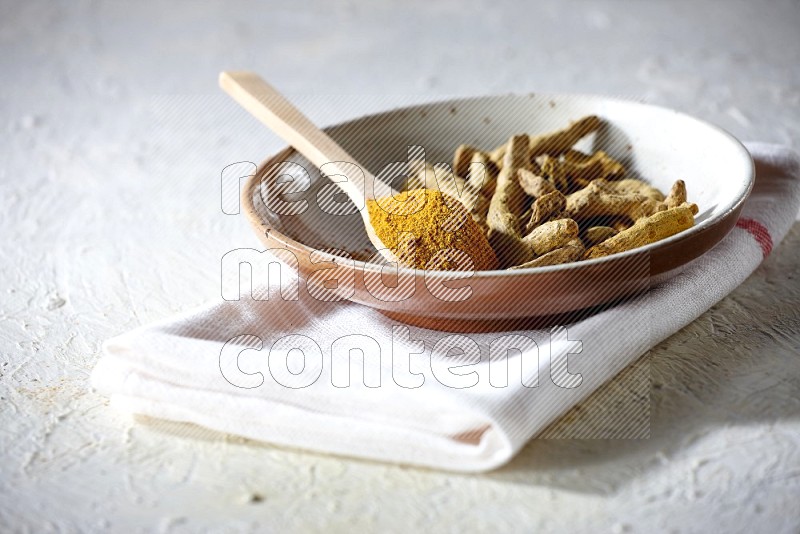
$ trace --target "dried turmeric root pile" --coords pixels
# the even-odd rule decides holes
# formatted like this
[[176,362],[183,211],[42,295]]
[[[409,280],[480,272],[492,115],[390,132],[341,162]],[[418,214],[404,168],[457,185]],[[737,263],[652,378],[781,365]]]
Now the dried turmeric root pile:
[[631,176],[623,164],[601,150],[588,154],[573,148],[576,143],[601,127],[602,121],[597,116],[588,116],[576,121],[564,129],[544,135],[514,135],[504,144],[488,152],[466,145],[459,146],[455,152],[452,168],[452,179],[444,182],[435,178],[436,169],[429,166],[419,169],[412,181],[413,187],[432,188],[449,183],[448,195],[461,201],[475,225],[485,234],[501,268],[514,269],[552,265],[602,257],[654,243],[692,227],[699,207],[688,202],[685,182],[677,180],[667,195],[643,181]]

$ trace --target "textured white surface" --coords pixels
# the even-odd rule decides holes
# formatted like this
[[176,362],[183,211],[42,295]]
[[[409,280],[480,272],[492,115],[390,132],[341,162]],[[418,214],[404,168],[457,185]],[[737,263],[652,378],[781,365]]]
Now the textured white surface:
[[[675,107],[726,127],[738,137],[800,145],[800,47],[798,2],[549,2],[522,9],[509,3],[417,2],[332,5],[318,1],[305,11],[253,3],[175,3],[167,10],[117,3],[4,2],[0,7],[0,116],[4,146],[0,178],[0,220],[4,233],[0,312],[0,524],[15,530],[271,530],[360,527],[396,531],[406,525],[444,530],[706,531],[710,530],[794,532],[800,526],[796,505],[800,492],[800,251],[800,226],[738,291],[652,352],[652,437],[648,440],[534,440],[510,466],[489,475],[462,476],[300,453],[169,424],[130,420],[87,389],[87,378],[103,339],[137,325],[187,309],[217,295],[219,257],[232,247],[257,245],[243,219],[219,212],[219,171],[230,162],[260,159],[281,144],[216,91],[216,73],[223,68],[248,68],[265,74],[323,124],[400,104],[451,95],[560,90],[628,95]],[[575,417],[593,417],[589,408]]]

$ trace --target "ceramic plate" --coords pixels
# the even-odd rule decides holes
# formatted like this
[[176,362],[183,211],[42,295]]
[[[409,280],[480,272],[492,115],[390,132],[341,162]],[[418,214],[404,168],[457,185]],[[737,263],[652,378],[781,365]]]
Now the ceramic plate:
[[[356,159],[375,174],[389,164],[407,160],[409,144],[424,147],[427,161],[451,163],[454,149],[463,142],[489,151],[516,133],[542,134],[566,126],[569,122],[593,113],[605,121],[603,127],[576,146],[587,151],[602,149],[622,162],[635,174],[666,193],[677,178],[686,181],[689,200],[699,206],[695,227],[651,245],[603,258],[555,266],[505,271],[478,271],[468,279],[454,280],[454,273],[401,270],[395,273],[367,260],[374,252],[353,205],[343,203],[339,213],[320,208],[320,199],[332,192],[331,186],[308,161],[289,147],[264,161],[242,190],[243,208],[266,248],[286,248],[296,257],[298,270],[313,298],[326,298],[316,289],[326,276],[321,270],[332,268],[330,250],[344,251],[353,261],[336,260],[341,269],[346,269],[338,296],[375,308],[395,318],[421,326],[457,330],[507,328],[521,320],[530,324],[529,318],[573,316],[647,289],[654,281],[669,278],[720,241],[735,224],[754,181],[753,163],[748,152],[734,137],[719,128],[679,112],[636,102],[603,97],[560,94],[485,97],[447,101],[382,112],[325,129]],[[398,288],[379,291],[395,282]]]

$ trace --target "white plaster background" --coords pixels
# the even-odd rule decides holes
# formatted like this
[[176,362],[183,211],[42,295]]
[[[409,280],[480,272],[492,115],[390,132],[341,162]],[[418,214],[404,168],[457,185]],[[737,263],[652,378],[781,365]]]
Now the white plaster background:
[[172,424],[130,420],[87,389],[87,379],[104,338],[196,305],[218,295],[218,258],[232,247],[257,245],[243,219],[220,214],[218,172],[231,161],[259,160],[281,144],[217,91],[216,75],[224,67],[258,70],[324,124],[401,104],[454,95],[558,90],[635,96],[686,111],[723,126],[741,138],[800,145],[800,4],[796,1],[635,2],[622,0],[521,2],[310,2],[303,8],[288,2],[49,2],[0,1],[0,226],[3,234],[0,279],[0,531],[273,531],[363,528],[375,531],[403,531],[407,527],[445,531],[726,532],[796,532],[800,526],[800,225],[745,284],[700,319],[652,351],[652,437],[648,440],[534,440],[508,467],[486,475],[458,475],[296,452]]

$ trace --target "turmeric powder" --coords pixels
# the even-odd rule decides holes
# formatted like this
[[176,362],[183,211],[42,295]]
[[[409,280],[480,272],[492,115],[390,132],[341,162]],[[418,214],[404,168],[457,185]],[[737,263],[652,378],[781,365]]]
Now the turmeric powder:
[[[483,232],[459,201],[437,190],[427,189],[416,189],[403,192],[396,196],[385,199],[367,200],[367,207],[371,223],[378,237],[392,251],[404,265],[421,269],[432,267],[439,270],[489,270],[498,268],[498,261]],[[462,261],[458,261],[458,255],[437,255],[434,265],[428,265],[440,251],[449,249],[460,251],[470,258],[472,265],[467,265]],[[387,211],[384,201],[391,201],[393,208]]]

